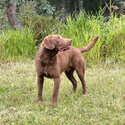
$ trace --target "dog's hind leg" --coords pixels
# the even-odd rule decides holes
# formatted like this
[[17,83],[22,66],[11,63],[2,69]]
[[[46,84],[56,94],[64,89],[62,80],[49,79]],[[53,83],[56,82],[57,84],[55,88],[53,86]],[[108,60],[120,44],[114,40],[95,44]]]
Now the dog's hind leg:
[[72,69],[68,71],[65,71],[65,73],[68,78],[71,82],[73,86],[73,90],[76,91],[77,87],[77,82],[73,75],[74,69]]
[[84,78],[85,70],[81,68],[78,68],[80,69],[75,71],[77,72],[79,79],[80,77],[80,80],[82,84],[83,95],[84,93],[85,95],[87,91],[86,87],[86,84]]

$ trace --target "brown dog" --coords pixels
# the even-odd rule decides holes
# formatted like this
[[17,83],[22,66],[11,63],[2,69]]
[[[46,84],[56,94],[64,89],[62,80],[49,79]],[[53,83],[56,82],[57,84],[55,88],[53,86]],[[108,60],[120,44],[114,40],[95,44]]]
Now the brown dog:
[[80,48],[70,47],[72,40],[63,38],[61,36],[57,35],[51,35],[46,37],[45,37],[36,55],[36,60],[35,58],[37,76],[38,92],[38,96],[37,101],[41,101],[43,100],[42,96],[42,92],[43,88],[44,77],[51,78],[54,80],[54,88],[52,98],[52,103],[54,106],[57,102],[58,93],[60,84],[60,74],[65,71],[65,73],[68,78],[71,82],[73,86],[73,90],[76,91],[77,86],[77,82],[74,77],[73,74],[73,73],[75,69],[80,79],[82,84],[83,94],[87,93],[86,92],[86,86],[84,78],[85,66],[85,62],[83,57],[81,53],[84,52],[89,51],[95,44],[98,39],[98,36],[89,44],[85,47],[84,48]]

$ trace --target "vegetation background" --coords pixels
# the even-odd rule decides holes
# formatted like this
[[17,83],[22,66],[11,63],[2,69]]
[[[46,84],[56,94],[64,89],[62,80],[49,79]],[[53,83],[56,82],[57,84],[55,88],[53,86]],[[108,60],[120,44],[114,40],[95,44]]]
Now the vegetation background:
[[[46,0],[0,0],[0,5],[1,10],[0,17],[0,46],[1,44],[0,53],[0,60],[18,59],[23,57],[27,57],[34,58],[36,52],[38,48],[39,43],[41,43],[44,37],[50,34],[58,34],[64,37],[70,38],[74,41],[72,45],[78,47],[82,47],[88,44],[97,34],[100,38],[93,50],[89,53],[85,53],[85,57],[89,65],[90,64],[95,64],[105,62],[125,62],[125,20],[124,11],[125,9],[124,2],[119,0],[99,0],[101,1],[93,0],[66,0],[68,1],[62,0],[59,1],[51,0],[52,1]],[[12,27],[18,29],[22,28],[22,30],[13,30]],[[13,18],[13,20],[9,16],[10,14]],[[11,11],[13,11],[12,16]]]
[[[62,124],[102,124],[112,124],[121,125],[125,124],[125,83],[125,14],[125,4],[124,0],[52,0],[0,0],[0,124],[17,124],[21,125],[36,124],[47,124],[51,125]],[[62,75],[62,80],[59,98],[59,105],[54,108],[49,104],[50,96],[52,93],[53,83],[49,80],[45,80],[44,93],[44,97],[45,99],[43,103],[36,104],[36,94],[37,92],[34,61],[35,55],[43,38],[50,34],[58,34],[62,36],[73,40],[72,46],[79,47],[83,47],[89,43],[96,35],[100,36],[99,40],[92,50],[83,54],[87,64],[86,78],[88,91],[88,95],[81,95],[81,86],[79,85],[77,92],[74,94],[71,89],[71,85],[64,75]]]

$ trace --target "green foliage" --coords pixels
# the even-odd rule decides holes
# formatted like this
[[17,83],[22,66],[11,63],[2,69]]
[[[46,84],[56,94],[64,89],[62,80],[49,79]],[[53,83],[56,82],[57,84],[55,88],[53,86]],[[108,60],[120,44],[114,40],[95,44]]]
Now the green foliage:
[[[32,1],[37,2],[37,4],[36,9],[39,14],[53,14],[55,10],[60,10],[61,6],[63,3],[61,1],[57,0],[34,0]],[[87,0],[83,0],[83,6],[84,10],[85,10],[90,13],[91,12],[97,13],[95,12],[98,11],[100,7],[103,8],[107,2],[108,6],[110,3],[110,1],[113,3],[114,3],[118,5],[121,3],[119,2],[124,0],[90,0],[89,1]],[[8,5],[8,3],[17,5],[21,5],[23,3],[27,3],[31,1],[27,0],[0,0],[0,9]],[[71,0],[65,0],[65,9],[69,14],[71,10],[71,8]],[[78,0],[73,0],[74,2],[74,8],[72,8],[72,9],[77,10],[78,10]]]
[[50,5],[49,1],[45,0],[36,0],[32,1],[24,0],[7,0],[3,1],[5,0],[0,0],[0,9],[2,9],[8,5],[8,4],[17,5],[18,7],[22,5],[24,2],[26,4],[27,2],[27,4],[31,2],[36,3],[38,3],[34,5],[36,5],[35,8],[37,12],[39,15],[43,14],[47,14],[52,15],[55,10],[55,7],[51,6],[53,5]]
[[83,95],[80,81],[75,73],[74,74],[78,84],[77,92],[76,90],[75,94],[72,90],[72,86],[70,82],[63,73],[61,77],[61,82],[58,99],[58,103],[57,107],[52,107],[50,102],[52,94],[53,88],[53,80],[45,79],[45,83],[43,89],[43,97],[44,101],[40,103],[36,103],[37,93],[36,73],[35,71],[34,60],[28,60],[26,61],[12,62],[0,63],[0,121],[0,125],[9,125],[13,124],[14,125],[124,125],[125,121],[125,65],[108,65],[108,68],[105,69],[101,67],[101,68],[94,67],[92,68],[86,68],[86,76],[85,78],[87,86],[87,94]]
[[30,29],[23,28],[25,29],[21,30],[23,31],[17,30],[16,31],[11,29],[7,31],[3,31],[0,35],[0,60],[19,59],[18,58],[22,57],[20,58],[31,58],[35,56],[36,51],[36,47],[34,39],[34,36]]
[[9,4],[16,5],[21,5],[23,3],[27,2],[29,0],[5,0],[5,5]]
[[4,8],[5,9],[1,9],[0,12],[0,31],[6,29],[6,30],[10,28],[10,25],[8,21],[6,13],[6,9]]
[[97,43],[91,51],[87,53],[84,53],[85,59],[91,64],[96,64],[102,62],[100,61],[105,61],[109,60],[116,61],[125,60],[125,57],[123,60],[123,58],[125,54],[125,16],[124,16],[119,19],[116,17],[111,17],[108,22],[106,22],[106,18],[100,15],[96,17],[91,15],[86,18],[82,12],[80,15],[75,15],[75,19],[72,20],[71,16],[67,17],[66,22],[66,24],[62,25],[62,23],[60,23],[59,28],[59,34],[63,36],[64,37],[73,39],[73,41],[72,45],[76,47],[83,47],[89,43],[97,34],[98,36],[99,34],[100,38]]
[[20,8],[20,12],[18,14],[18,18],[21,22],[23,26],[25,26],[29,28],[33,31],[36,42],[39,43],[41,42],[43,38],[49,34],[51,34],[55,27],[56,21],[57,20],[54,20],[52,16],[38,15],[38,13],[37,13],[35,8],[37,4],[36,2],[30,2],[26,4],[22,4],[22,6]]
[[[55,21],[52,16],[38,15],[37,11],[36,13],[36,8],[35,8],[37,4],[36,2],[29,2],[25,4],[22,4],[17,14],[17,17],[21,22],[24,28],[21,32],[17,30],[18,31],[9,30],[10,26],[7,22],[8,22],[7,18],[4,13],[5,13],[5,10],[3,8],[2,12],[4,12],[0,14],[1,16],[0,21],[1,19],[0,26],[0,31],[1,29],[0,36],[0,44],[2,47],[0,50],[0,60],[7,60],[13,58],[13,59],[15,58],[16,59],[20,57],[23,58],[29,57],[33,57],[35,56],[34,52],[35,54],[34,47],[36,51],[36,43],[41,43],[42,39],[46,36],[52,33],[55,29]],[[31,48],[29,42],[26,42],[26,39],[31,42]],[[22,50],[20,47],[20,44],[22,44],[24,45],[21,45],[24,49]],[[27,44],[29,44],[29,52],[28,49]],[[27,33],[27,29],[29,33],[28,34]],[[23,40],[24,40],[24,44],[23,44]],[[27,36],[27,35],[28,35],[28,39]],[[15,38],[13,37],[16,36]],[[3,44],[6,43],[5,45]],[[10,42],[11,41],[13,42]],[[10,47],[11,46],[13,47]]]
[[110,2],[112,6],[113,5],[117,3],[115,2],[120,3],[118,1],[120,0],[91,0],[87,1],[89,0],[84,0],[83,8],[87,11],[85,12],[92,13],[90,12],[95,13],[101,9],[99,8],[104,8],[106,4],[109,6],[110,6]]
[[48,14],[52,15],[55,10],[55,7],[51,6],[47,0],[37,0],[36,10],[38,14]]
[[[85,58],[89,63],[86,64],[96,64],[101,62],[110,61],[108,62],[121,61],[125,61],[125,15],[120,18],[115,17],[111,17],[107,18],[103,16],[104,12],[104,9],[101,9],[97,14],[97,16],[92,15],[88,15],[84,12],[79,14],[74,15],[74,16],[73,20],[71,16],[70,16],[66,18],[66,22],[65,24],[61,22],[60,17],[56,17],[55,19],[51,16],[39,15],[36,11],[37,2],[32,1],[21,5],[17,15],[17,18],[21,21],[22,25],[30,30],[32,34],[32,39],[35,39],[34,45],[36,41],[36,44],[41,43],[44,37],[50,34],[60,34],[61,36],[73,39],[73,43],[72,45],[76,47],[82,47],[88,44],[96,35],[97,35],[101,36],[97,43],[92,50],[87,53],[83,53]],[[8,19],[5,19],[5,22],[4,21],[5,16],[3,16],[4,14],[0,14],[1,15],[2,15],[0,19],[1,20],[0,25],[1,30],[5,32],[4,28],[8,29],[10,25],[5,25],[4,23],[6,23]],[[5,35],[1,34],[0,35],[2,36],[0,39],[5,39],[6,42],[6,37],[8,32],[6,32],[5,38],[3,36]],[[6,55],[5,58],[3,52],[1,49],[2,57],[0,57],[6,59]],[[12,56],[12,53],[10,56],[14,57],[14,53]],[[32,57],[35,54],[33,53]],[[5,13],[5,11],[1,11],[3,12]],[[8,54],[10,50],[8,50]],[[15,56],[19,56],[17,55],[15,54]],[[34,52],[34,47],[33,50]]]

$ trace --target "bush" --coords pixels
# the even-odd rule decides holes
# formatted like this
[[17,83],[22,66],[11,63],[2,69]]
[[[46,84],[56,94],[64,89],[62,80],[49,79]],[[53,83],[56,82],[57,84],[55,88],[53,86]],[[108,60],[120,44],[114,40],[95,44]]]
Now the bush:
[[52,15],[55,10],[55,7],[51,6],[49,2],[46,0],[37,0],[37,4],[36,9],[37,13],[41,15],[41,14],[45,14]]
[[73,41],[72,45],[76,47],[83,47],[89,43],[97,34],[98,36],[99,34],[100,38],[97,43],[91,51],[87,53],[84,53],[85,59],[91,64],[95,64],[106,61],[110,60],[115,61],[124,60],[125,62],[125,22],[125,16],[123,16],[120,18],[115,17],[111,17],[108,22],[104,21],[106,20],[106,18],[100,15],[96,17],[91,15],[87,19],[84,15],[84,13],[79,14],[81,15],[75,15],[75,18],[73,19],[72,20],[71,16],[67,17],[66,22],[63,26],[61,22],[58,26],[59,30],[59,34],[65,37],[73,39]]
[[6,12],[6,8],[2,8],[4,9],[0,9],[0,31],[5,29],[9,29],[11,27],[8,21]]
[[54,31],[56,19],[55,21],[52,16],[38,15],[38,13],[36,11],[35,7],[37,3],[33,2],[28,2],[27,4],[23,4],[20,8],[20,10],[18,14],[18,17],[24,27],[25,25],[26,27],[31,29],[33,31],[35,39],[37,43],[41,43],[42,39],[46,36],[50,34]]
[[[50,34],[56,29],[55,26],[56,25],[55,21],[52,16],[40,15],[36,12],[36,7],[37,3],[32,1],[31,2],[27,2],[27,4],[22,4],[21,6],[17,7],[17,17],[23,26],[24,27],[26,27],[21,31],[17,30],[15,31],[10,27],[9,23],[3,23],[6,21],[7,22],[8,22],[4,15],[4,22],[0,22],[0,60],[6,60],[22,58],[27,58],[31,57],[31,58],[35,56],[36,50],[39,47],[35,45],[42,42],[43,38]],[[5,9],[3,9],[2,14],[1,14],[2,16],[5,12]],[[1,20],[2,20],[3,15],[0,19]]]
[[34,58],[36,51],[36,47],[34,39],[34,36],[30,29],[23,28],[25,29],[21,30],[23,31],[17,30],[16,31],[11,29],[6,32],[7,31],[3,31],[0,35],[0,60],[8,60],[12,59],[25,58],[32,58],[32,57]]

